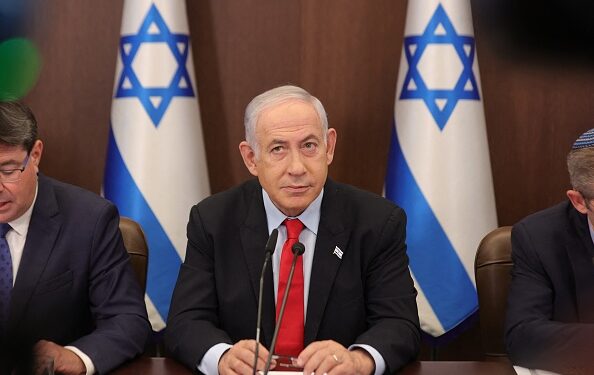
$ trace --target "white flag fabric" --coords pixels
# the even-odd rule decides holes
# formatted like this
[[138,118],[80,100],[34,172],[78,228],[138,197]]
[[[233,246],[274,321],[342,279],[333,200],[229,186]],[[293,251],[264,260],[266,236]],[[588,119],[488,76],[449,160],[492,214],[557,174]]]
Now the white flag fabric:
[[191,206],[210,194],[210,190],[191,51],[185,0],[125,0],[111,114],[111,125],[103,190],[105,197],[116,204],[122,216],[127,216],[140,223],[145,233],[149,248],[149,259],[146,301],[150,320],[155,332],[164,328],[173,289],[186,248],[186,226]]
[[407,239],[411,270],[419,295],[417,299],[422,330],[436,338],[454,328],[475,312],[478,307],[474,274],[474,257],[480,240],[497,225],[496,211],[478,66],[469,0],[415,0],[408,3],[404,42],[396,93],[395,114],[385,187],[385,196],[404,208],[408,216]]

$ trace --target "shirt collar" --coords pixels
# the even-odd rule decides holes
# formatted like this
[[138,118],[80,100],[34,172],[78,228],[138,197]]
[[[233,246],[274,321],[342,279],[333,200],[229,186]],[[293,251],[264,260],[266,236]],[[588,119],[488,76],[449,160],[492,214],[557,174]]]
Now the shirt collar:
[[[317,234],[320,218],[321,206],[324,190],[322,189],[320,193],[312,202],[297,218],[303,223],[305,227],[317,236]],[[287,217],[287,216],[280,211],[274,204],[265,190],[262,188],[262,193],[265,211],[266,212],[269,234],[275,229],[279,227]]]
[[34,208],[38,193],[38,184],[36,184],[35,195],[31,205],[24,214],[10,222],[9,223],[11,227],[17,234],[21,236],[27,233],[32,214],[33,208]]

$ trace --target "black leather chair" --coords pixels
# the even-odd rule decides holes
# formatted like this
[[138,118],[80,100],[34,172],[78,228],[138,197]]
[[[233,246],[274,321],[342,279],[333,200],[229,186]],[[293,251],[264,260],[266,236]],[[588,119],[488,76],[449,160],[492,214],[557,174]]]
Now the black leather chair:
[[506,314],[507,298],[511,280],[511,270],[513,265],[511,257],[511,226],[496,228],[484,237],[478,247],[475,259],[475,273],[479,304],[479,311],[481,335],[484,353],[487,360],[509,362],[505,348],[504,339],[504,323]]

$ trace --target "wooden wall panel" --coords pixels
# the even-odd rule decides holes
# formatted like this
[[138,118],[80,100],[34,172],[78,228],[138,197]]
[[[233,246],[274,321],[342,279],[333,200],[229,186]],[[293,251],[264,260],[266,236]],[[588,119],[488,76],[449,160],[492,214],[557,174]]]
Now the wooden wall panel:
[[301,84],[324,103],[331,126],[337,128],[338,138],[335,158],[330,168],[330,175],[337,180],[353,184],[376,193],[382,193],[389,142],[391,131],[398,64],[402,43],[406,5],[405,1],[352,1],[346,6],[337,6],[341,2],[322,2],[311,0],[303,2],[303,36],[301,72]]
[[33,109],[39,123],[41,137],[45,146],[41,167],[43,173],[98,192],[102,183],[110,116],[111,96],[113,88],[123,1],[83,1],[58,0],[49,2],[41,1],[28,19],[32,36],[36,42],[42,57],[42,66],[39,82],[25,100]]
[[212,192],[218,192],[236,184],[250,176],[244,166],[238,151],[238,145],[244,139],[243,120],[244,109],[251,98],[269,88],[290,82],[298,82],[300,49],[300,7],[297,1],[281,2],[273,0],[259,1],[243,1],[239,7],[236,1],[187,1],[188,11],[200,101]]
[[[501,30],[499,26],[506,25],[517,15],[504,7],[505,13],[494,14],[493,3],[474,0],[473,5],[478,58],[480,66],[498,215],[500,225],[511,225],[528,214],[559,202],[565,198],[565,191],[570,187],[565,162],[566,156],[573,142],[581,133],[594,126],[594,89],[594,61],[584,60],[579,51],[560,49],[555,45],[549,47],[545,39],[542,44],[527,44],[518,42],[527,38],[532,40],[537,31],[531,28],[541,24],[536,20],[526,20],[526,26],[511,30]],[[521,34],[530,34],[529,38]]]

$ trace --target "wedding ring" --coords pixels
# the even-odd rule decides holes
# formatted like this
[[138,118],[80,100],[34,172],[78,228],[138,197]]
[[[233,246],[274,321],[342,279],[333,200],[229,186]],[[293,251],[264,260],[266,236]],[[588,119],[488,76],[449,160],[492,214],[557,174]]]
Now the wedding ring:
[[340,364],[341,363],[341,359],[340,361],[339,358],[335,355],[337,354],[332,354],[332,356],[336,363]]

